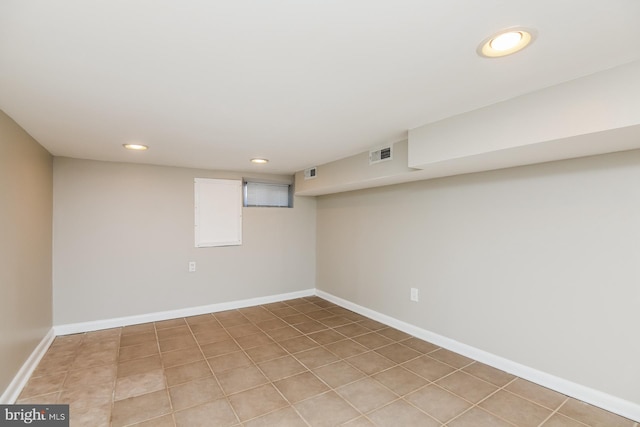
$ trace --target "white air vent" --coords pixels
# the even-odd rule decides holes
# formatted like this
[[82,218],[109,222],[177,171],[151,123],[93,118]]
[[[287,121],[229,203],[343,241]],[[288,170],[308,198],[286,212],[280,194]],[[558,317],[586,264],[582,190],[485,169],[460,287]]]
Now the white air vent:
[[312,168],[305,169],[304,172],[304,179],[307,180],[311,179],[315,179],[317,175],[317,168],[315,167],[310,167]]
[[392,147],[388,146],[377,150],[370,151],[369,156],[369,164],[373,164],[378,163],[392,159]]

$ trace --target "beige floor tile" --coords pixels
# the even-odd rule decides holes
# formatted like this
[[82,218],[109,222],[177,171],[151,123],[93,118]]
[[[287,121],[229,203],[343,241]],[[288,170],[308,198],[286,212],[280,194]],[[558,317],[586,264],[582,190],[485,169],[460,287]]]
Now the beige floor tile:
[[430,358],[431,357],[442,362],[459,369],[470,364],[474,362],[474,360],[466,357],[457,353],[442,348],[432,352],[428,354]]
[[235,339],[239,346],[244,349],[247,349],[264,345],[270,344],[274,342],[269,336],[262,332],[258,333],[241,337]]
[[219,373],[227,370],[245,366],[249,366],[254,363],[246,356],[244,352],[239,351],[237,352],[229,353],[219,356],[213,357],[208,359],[209,364],[214,373]]
[[440,423],[409,404],[402,400],[398,400],[367,415],[378,427],[385,427],[412,426],[429,427],[439,427]]
[[156,341],[150,341],[145,343],[137,345],[125,347],[120,348],[118,355],[118,361],[121,362],[159,354],[159,350],[158,345]]
[[416,358],[422,355],[422,353],[416,351],[399,343],[395,343],[382,347],[376,349],[375,352],[382,355],[396,363],[403,363]]
[[188,335],[183,335],[162,340],[159,341],[160,352],[168,352],[193,347],[197,347],[197,343],[193,336],[190,334]]
[[365,376],[362,372],[356,369],[344,361],[339,361],[337,362],[314,369],[313,372],[326,383],[330,386],[334,388],[353,382]]
[[306,372],[275,382],[274,384],[287,399],[291,403],[295,403],[314,396],[329,390],[329,387],[310,372]]
[[564,416],[560,414],[556,413],[545,422],[541,425],[544,427],[585,427],[586,425],[570,418]]
[[206,377],[169,388],[169,393],[174,411],[185,409],[191,407],[200,405],[207,402],[219,399],[225,397],[217,381],[214,377]]
[[477,407],[472,408],[446,425],[450,427],[513,427],[513,425]]
[[292,356],[286,356],[258,364],[258,366],[271,382],[284,378],[306,371],[307,369]]
[[154,323],[143,323],[145,324],[140,324],[127,326],[123,327],[121,333],[121,337],[143,333],[150,333],[155,332],[155,327]]
[[229,340],[231,340],[231,336],[223,329],[217,329],[213,330],[207,330],[194,333],[197,342],[201,345],[218,342]]
[[93,352],[86,354],[78,353],[70,369],[80,369],[111,364],[115,363],[117,358],[117,350],[105,350],[97,352]]
[[225,427],[237,425],[238,421],[234,413],[226,399],[220,399],[208,403],[180,411],[175,412],[176,427],[191,427],[208,426]]
[[185,320],[189,326],[193,328],[193,326],[202,324],[206,324],[210,326],[216,325],[216,327],[223,327],[217,320],[213,314],[208,313],[206,314],[199,315],[187,317],[186,316]]
[[508,392],[501,390],[479,404],[483,409],[517,425],[522,427],[537,426],[548,417],[551,415],[551,411]]
[[369,332],[369,333],[352,338],[356,342],[372,350],[378,348],[386,346],[392,343],[393,341],[374,332]]
[[305,314],[312,319],[317,320],[323,319],[329,317],[334,317],[333,313],[332,313],[327,310],[323,309],[320,309],[306,313]]
[[423,411],[440,421],[444,423],[459,415],[471,407],[472,404],[454,395],[435,385],[430,385],[406,396],[405,399]]
[[191,363],[177,366],[165,369],[165,375],[168,387],[171,387],[183,383],[195,380],[196,379],[211,376],[212,373],[206,361],[199,361]]
[[455,369],[448,365],[442,363],[425,355],[417,358],[403,364],[403,367],[431,381],[435,381],[454,371]]
[[172,414],[168,414],[160,417],[151,419],[140,423],[133,424],[129,427],[175,427],[175,423]]
[[375,423],[374,425],[369,419],[364,416],[362,416],[341,425],[343,427],[375,427]]
[[304,314],[316,311],[322,308],[317,305],[310,302],[303,304],[295,305],[295,309]]
[[366,334],[371,332],[371,330],[359,324],[355,323],[351,323],[346,325],[345,325],[334,328],[335,331],[347,337],[351,338]]
[[24,398],[20,397],[16,402],[16,404],[55,404],[60,403],[59,399],[61,392],[53,392],[55,393],[50,393],[42,395],[38,395]]
[[88,385],[82,389],[63,390],[59,397],[59,404],[69,404],[76,409],[82,409],[110,404],[112,400],[113,390],[113,386],[102,384],[104,385]]
[[245,350],[246,354],[256,363],[262,362],[281,357],[287,355],[287,352],[278,344],[275,343],[266,345],[252,348]]
[[166,388],[166,383],[164,375],[164,370],[160,369],[155,370],[128,376],[117,379],[115,387],[114,400],[121,400],[161,390]]
[[316,368],[339,360],[337,356],[322,347],[317,347],[312,349],[297,353],[293,356],[300,362],[309,369]]
[[271,427],[275,426],[282,427],[306,427],[308,426],[292,407],[285,407],[263,416],[256,418],[244,423],[244,427]]
[[212,331],[216,331],[223,330],[223,326],[218,322],[211,316],[207,319],[209,320],[204,320],[197,323],[189,323],[189,326],[193,334],[195,334]]
[[347,362],[368,375],[372,375],[384,370],[388,369],[394,366],[395,364],[386,358],[373,351],[369,351],[346,359]]
[[185,326],[186,322],[184,318],[178,318],[174,319],[170,319],[162,321],[155,322],[155,326],[157,331],[161,331],[160,330],[173,328]]
[[216,375],[224,392],[228,395],[243,391],[267,383],[268,379],[263,375],[257,367],[253,366],[243,367],[225,371]]
[[329,327],[333,328],[353,323],[353,322],[345,317],[333,315],[335,316],[318,319],[319,322]]
[[360,354],[368,351],[367,348],[349,339],[340,341],[329,344],[324,347],[341,358],[346,358]]
[[263,321],[256,323],[256,327],[257,325],[261,330],[266,331],[282,328],[288,326],[288,324],[280,319],[278,318],[274,318],[269,320]]
[[397,394],[402,396],[412,392],[428,384],[428,381],[421,377],[399,366],[397,366],[374,375],[373,378],[378,381]]
[[265,331],[274,341],[279,342],[302,336],[303,334],[299,331],[291,326],[286,326],[286,327],[270,330]]
[[375,331],[383,329],[389,326],[371,319],[365,319],[363,320],[357,322],[357,323],[369,329],[370,330]]
[[331,329],[327,329],[321,331],[312,333],[307,335],[310,338],[321,345],[325,345],[333,343],[339,341],[344,340],[346,337],[343,335],[338,333]]
[[35,396],[59,392],[61,390],[67,374],[64,372],[55,374],[36,377],[32,377],[20,394],[19,399],[23,399]]
[[249,324],[245,324],[237,326],[227,328],[228,334],[235,338],[244,337],[242,336],[253,335],[262,331],[254,325],[250,323]]
[[283,317],[281,317],[282,320],[288,324],[293,326],[307,322],[312,321],[312,319],[307,316],[303,314],[298,312],[298,313],[291,315]]
[[534,402],[540,405],[553,410],[557,409],[567,398],[566,396],[562,394],[538,385],[523,379],[519,378],[506,386],[505,389],[511,392]]
[[64,385],[64,389],[73,389],[86,386],[88,384],[108,384],[112,385],[116,377],[117,366],[114,364],[107,365],[84,369],[74,370],[70,370],[67,375]]
[[393,328],[385,328],[377,331],[376,332],[392,340],[393,341],[402,341],[411,338],[411,335],[408,334]]
[[476,362],[462,369],[464,371],[473,375],[483,380],[501,387],[507,384],[515,378],[515,376],[481,363],[480,362]]
[[312,320],[294,325],[296,329],[300,331],[305,334],[309,334],[320,331],[329,329],[328,327],[316,321]]
[[161,354],[163,366],[167,368],[193,362],[204,359],[204,357],[199,347],[196,346],[169,352],[165,352]]
[[229,340],[222,341],[201,345],[201,350],[206,358],[213,357],[234,352],[241,350],[234,340],[229,339]]
[[124,426],[158,417],[171,412],[171,408],[167,392],[166,390],[162,390],[114,402],[112,413],[112,423],[113,427]]
[[42,359],[34,371],[32,377],[47,375],[52,375],[58,373],[64,373],[70,369],[76,357],[75,352],[71,352],[73,353],[70,355],[59,357],[55,356],[47,355]]
[[229,400],[236,413],[241,421],[246,421],[251,419],[288,406],[287,402],[275,388],[272,384],[264,384],[264,385],[229,396]]
[[337,393],[362,413],[366,413],[383,406],[397,399],[398,396],[376,381],[370,378],[363,378],[363,379],[336,389]]
[[281,318],[293,315],[299,314],[301,313],[291,307],[287,306],[288,307],[284,307],[276,309],[271,310],[272,314],[276,315],[277,317]]
[[[414,337],[314,296],[266,305],[58,337],[54,341],[34,371],[17,403],[70,404],[73,425],[108,426],[113,411],[114,427],[125,424],[158,427],[180,425],[221,425],[253,427],[263,425],[331,425],[335,422],[351,426],[378,425],[435,425],[446,422],[447,427],[529,425],[560,427],[637,427],[634,422],[578,401]],[[229,399],[241,405],[244,423],[237,418]],[[260,396],[264,393],[273,397],[274,406]],[[305,421],[297,410],[306,412]]]
[[162,341],[171,338],[185,336],[185,335],[190,336],[192,333],[190,329],[185,322],[182,322],[182,325],[180,326],[157,330],[157,337],[159,341]]
[[134,334],[122,336],[120,340],[120,347],[123,347],[135,345],[139,345],[146,342],[154,342],[157,340],[156,336],[155,331],[152,331]]
[[437,381],[437,384],[451,392],[473,403],[477,403],[496,391],[498,388],[495,386],[466,373],[459,371],[445,377]]
[[117,378],[125,377],[125,376],[138,374],[162,368],[162,364],[161,359],[159,353],[158,355],[150,356],[146,357],[123,362],[119,363],[117,369]]
[[70,407],[69,417],[71,426],[110,427],[111,407],[111,403],[101,405],[78,408]]
[[334,392],[330,391],[298,403],[294,405],[297,410],[304,419],[313,427],[329,427],[336,426],[358,417],[360,414],[348,403]]
[[434,344],[414,337],[401,341],[402,344],[424,354],[428,354],[440,348]]
[[596,407],[574,399],[570,398],[559,408],[558,412],[569,417],[593,427],[632,427],[634,422],[625,418]]
[[215,319],[226,328],[251,323],[248,319],[237,310],[230,310],[224,312],[214,313]]
[[279,342],[280,346],[291,353],[295,353],[313,348],[319,346],[319,344],[312,340],[304,336],[294,338]]

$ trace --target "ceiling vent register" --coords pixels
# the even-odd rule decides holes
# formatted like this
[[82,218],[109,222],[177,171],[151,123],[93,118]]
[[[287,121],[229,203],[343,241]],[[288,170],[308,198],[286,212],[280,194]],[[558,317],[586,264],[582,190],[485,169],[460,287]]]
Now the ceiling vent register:
[[392,148],[391,146],[385,147],[377,150],[373,150],[369,152],[369,165],[374,164],[390,160],[392,160]]

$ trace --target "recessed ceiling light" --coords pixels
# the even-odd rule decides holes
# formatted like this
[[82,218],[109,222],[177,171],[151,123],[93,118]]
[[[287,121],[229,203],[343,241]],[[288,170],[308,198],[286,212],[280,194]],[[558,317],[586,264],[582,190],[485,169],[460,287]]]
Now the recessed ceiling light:
[[501,57],[509,55],[519,51],[523,49],[533,41],[535,34],[534,30],[523,28],[510,28],[499,32],[483,40],[478,47],[477,52],[480,56],[491,58]]
[[251,162],[257,164],[264,164],[268,163],[268,160],[263,158],[255,158],[251,159]]
[[147,150],[148,148],[148,146],[139,144],[123,144],[123,147],[129,150],[142,151]]

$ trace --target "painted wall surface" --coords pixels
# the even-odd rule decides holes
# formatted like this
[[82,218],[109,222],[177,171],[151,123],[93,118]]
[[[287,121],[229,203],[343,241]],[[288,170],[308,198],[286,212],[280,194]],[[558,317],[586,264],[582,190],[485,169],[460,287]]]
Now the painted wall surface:
[[[315,287],[315,199],[296,197],[293,208],[243,208],[243,242],[242,246],[194,248],[194,178],[240,179],[242,174],[180,168],[93,161],[56,157],[54,161],[54,324],[58,325],[136,315],[286,293]],[[188,273],[188,261],[197,262],[197,272]]]
[[[640,290],[640,150],[425,181],[319,197],[317,209],[317,288],[355,303],[485,351],[635,403],[640,403],[640,341],[638,337]],[[410,287],[420,288],[420,303],[410,302]]]
[[0,391],[5,390],[24,363],[52,326],[52,245],[53,163],[51,155],[6,114],[0,110],[0,307]]

